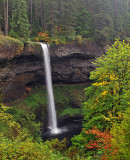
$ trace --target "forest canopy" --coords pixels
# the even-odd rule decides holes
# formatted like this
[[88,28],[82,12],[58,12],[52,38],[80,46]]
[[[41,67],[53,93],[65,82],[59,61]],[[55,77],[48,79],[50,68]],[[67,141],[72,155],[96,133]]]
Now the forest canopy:
[[0,34],[10,35],[10,36],[18,38],[31,38],[37,36],[39,32],[47,33],[53,39],[60,39],[60,41],[71,41],[76,39],[77,35],[78,39],[85,38],[92,40],[106,42],[115,40],[115,38],[128,39],[130,32],[130,0],[52,0],[0,0]]

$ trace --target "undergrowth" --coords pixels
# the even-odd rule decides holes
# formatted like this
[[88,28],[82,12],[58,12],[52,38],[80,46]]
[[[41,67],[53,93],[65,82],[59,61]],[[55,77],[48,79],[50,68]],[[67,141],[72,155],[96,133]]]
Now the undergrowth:
[[[41,86],[38,87],[32,88],[31,89],[31,93],[28,94],[24,99],[16,101],[11,104],[11,109],[8,110],[8,114],[9,112],[14,118],[16,122],[20,123],[22,127],[26,128],[30,134],[32,134],[34,139],[39,142],[41,142],[41,132],[44,125],[47,124],[48,115],[47,112],[47,103],[46,88]],[[54,86],[54,94],[56,109],[57,113],[57,117],[59,118],[66,115],[73,116],[79,114],[81,114],[81,104],[84,100],[85,99],[84,92],[84,88],[88,85],[71,85],[69,86]]]

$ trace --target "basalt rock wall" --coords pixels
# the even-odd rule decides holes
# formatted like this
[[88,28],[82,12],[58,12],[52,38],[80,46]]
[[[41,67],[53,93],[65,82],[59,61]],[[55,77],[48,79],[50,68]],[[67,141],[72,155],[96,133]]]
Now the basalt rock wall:
[[[8,37],[1,36],[0,39],[0,92],[3,95],[4,101],[12,101],[22,96],[26,91],[27,86],[41,84],[45,83],[45,77],[43,59],[42,52],[40,44],[36,43],[28,42],[22,42],[18,40]],[[95,66],[91,63],[95,60],[95,57],[99,57],[103,54],[103,50],[98,47],[96,43],[89,42],[86,44],[79,45],[77,44],[72,44],[52,46],[50,48],[51,65],[52,71],[52,78],[54,83],[79,83],[88,82],[89,80],[90,71],[94,70]]]

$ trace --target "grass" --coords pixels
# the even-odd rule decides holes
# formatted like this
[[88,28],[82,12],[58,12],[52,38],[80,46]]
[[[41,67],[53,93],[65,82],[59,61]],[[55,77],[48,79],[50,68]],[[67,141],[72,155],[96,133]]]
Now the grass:
[[73,116],[79,114],[81,114],[81,108],[73,108],[67,107],[69,108],[66,108],[60,113],[59,114],[61,117],[65,115],[68,115]]

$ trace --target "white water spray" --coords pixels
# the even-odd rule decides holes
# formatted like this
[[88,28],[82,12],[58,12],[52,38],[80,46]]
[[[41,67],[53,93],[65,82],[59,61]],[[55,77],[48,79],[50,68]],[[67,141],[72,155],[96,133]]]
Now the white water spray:
[[48,117],[49,129],[50,129],[52,134],[58,134],[60,131],[57,126],[57,120],[55,106],[53,93],[52,80],[51,74],[50,59],[48,47],[46,44],[40,43],[41,44],[44,60],[45,71],[46,79],[47,90],[48,100]]

